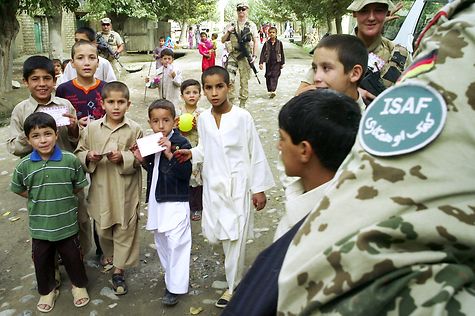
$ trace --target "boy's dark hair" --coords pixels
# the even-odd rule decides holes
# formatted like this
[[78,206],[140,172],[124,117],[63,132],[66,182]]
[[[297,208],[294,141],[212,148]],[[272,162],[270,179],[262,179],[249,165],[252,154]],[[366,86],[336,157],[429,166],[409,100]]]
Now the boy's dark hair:
[[24,132],[27,137],[29,137],[31,131],[35,128],[44,128],[48,127],[53,129],[56,133],[57,131],[57,126],[54,118],[50,115],[46,113],[42,112],[34,112],[25,119],[23,126]]
[[282,107],[278,116],[279,128],[288,133],[291,138],[293,144],[298,144],[303,141],[308,141],[311,145],[313,150],[323,166],[332,171],[336,171],[350,151],[354,143],[358,129],[361,116],[361,111],[356,102],[349,97],[345,95],[332,90],[317,89],[305,92],[293,98]]
[[205,36],[207,37],[208,36],[206,32],[202,31],[204,32],[200,32],[200,36],[206,35]]
[[122,93],[122,94],[125,99],[129,100],[130,96],[130,93],[128,88],[127,85],[122,82],[118,81],[111,81],[113,82],[109,82],[104,85],[101,92],[101,96],[103,100],[106,99],[109,95],[111,91],[118,91]]
[[166,48],[161,51],[160,57],[167,56],[172,56],[170,57],[174,58],[174,54],[173,50],[169,49],[170,48]]
[[197,86],[200,93],[201,93],[201,86],[199,82],[197,80],[193,79],[188,79],[184,81],[183,81],[180,87],[181,94],[183,95],[184,90],[188,87],[193,86]]
[[164,99],[157,99],[150,104],[148,108],[148,115],[149,119],[152,111],[152,110],[157,109],[163,109],[168,110],[171,114],[174,119],[176,116],[176,114],[175,107],[171,101]]
[[84,45],[88,45],[94,48],[97,56],[98,54],[97,46],[91,42],[83,40],[80,40],[74,44],[71,49],[71,57],[73,60],[76,52],[76,50],[77,48]]
[[216,33],[212,33],[212,39],[217,39],[218,38],[218,34]]
[[344,72],[347,73],[352,70],[355,65],[362,65],[363,71],[360,80],[361,80],[367,68],[368,58],[368,52],[362,40],[355,36],[346,34],[335,34],[326,36],[320,40],[315,49],[320,48],[324,48],[336,50],[338,57],[339,61],[343,64],[344,68]]
[[270,26],[272,27],[269,27],[268,31],[273,30],[275,30],[277,34],[277,32],[278,32],[276,27],[274,26]]
[[164,36],[160,36],[159,38],[159,42],[161,39],[165,40],[165,37]]
[[32,56],[25,60],[23,64],[23,79],[27,81],[29,77],[33,72],[35,70],[40,69],[44,70],[54,78],[55,75],[54,70],[54,65],[52,61],[48,58],[44,56]]
[[96,33],[92,28],[85,26],[83,27],[79,27],[75,32],[75,34],[85,34],[87,38],[88,38],[90,42],[94,42],[96,39]]
[[220,66],[213,66],[209,68],[208,68],[203,72],[201,76],[201,81],[204,88],[205,79],[206,77],[214,75],[219,75],[223,78],[224,82],[228,85],[230,84],[230,80],[229,73],[226,69]]
[[53,65],[55,63],[59,63],[61,66],[62,63],[60,59],[54,58],[53,60],[52,58]]

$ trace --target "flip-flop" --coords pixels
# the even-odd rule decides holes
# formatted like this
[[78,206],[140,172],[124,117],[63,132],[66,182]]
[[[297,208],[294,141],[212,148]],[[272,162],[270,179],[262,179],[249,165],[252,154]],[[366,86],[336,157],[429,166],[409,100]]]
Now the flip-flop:
[[[76,307],[81,307],[86,305],[89,303],[90,299],[86,288],[83,288],[73,287],[71,291],[72,291],[73,298],[73,302]],[[78,301],[82,301],[81,303],[77,303]]]
[[193,211],[192,213],[191,220],[194,221],[200,221],[201,219],[201,211]]
[[[41,296],[37,304],[37,308],[40,312],[44,313],[48,313],[49,312],[54,308],[56,299],[59,295],[59,290],[55,289],[46,295],[41,295]],[[39,305],[47,306],[50,308],[44,308]]]
[[100,261],[100,263],[102,266],[102,273],[105,273],[109,271],[114,267],[113,262],[113,258],[107,258],[102,257]]

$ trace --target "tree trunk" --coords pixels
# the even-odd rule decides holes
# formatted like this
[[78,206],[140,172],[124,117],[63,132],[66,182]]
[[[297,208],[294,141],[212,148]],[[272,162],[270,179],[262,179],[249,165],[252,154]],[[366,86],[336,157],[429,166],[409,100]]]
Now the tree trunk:
[[[301,23],[301,43],[304,43],[306,39],[306,25],[305,21],[302,20]],[[296,28],[291,27],[294,29]]]
[[336,17],[335,20],[336,30],[337,34],[342,34],[342,17],[340,16]]
[[0,53],[0,95],[8,91],[12,90],[12,77],[13,59],[12,44],[19,30],[19,24],[16,18],[19,2],[19,0],[8,0],[4,1],[0,1]]
[[326,19],[327,29],[327,33],[331,34],[332,30],[332,22],[331,18],[327,17]]
[[182,48],[183,46],[188,44],[187,37],[188,32],[187,31],[188,27],[188,23],[185,22],[187,21],[181,21],[183,22],[179,23],[181,28],[181,34],[180,32],[179,42],[181,45]]
[[47,17],[48,22],[49,44],[49,58],[56,58],[62,60],[63,58],[62,54],[63,52],[63,43],[61,35],[62,11],[60,3],[58,0],[54,0],[54,5],[59,9],[55,12],[51,12],[54,14]]

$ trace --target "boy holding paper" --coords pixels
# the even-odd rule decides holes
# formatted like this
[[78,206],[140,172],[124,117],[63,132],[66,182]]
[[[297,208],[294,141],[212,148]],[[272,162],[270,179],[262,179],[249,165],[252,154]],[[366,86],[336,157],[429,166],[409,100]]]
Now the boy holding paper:
[[190,149],[191,145],[186,138],[181,135],[178,129],[173,129],[176,122],[176,116],[174,104],[167,100],[161,99],[153,102],[148,109],[149,123],[154,133],[161,133],[161,137],[158,142],[161,151],[143,158],[141,154],[145,154],[140,143],[132,149],[137,158],[148,172],[147,181],[148,216],[146,229],[154,232],[154,238],[161,264],[165,272],[165,282],[166,288],[162,301],[163,305],[171,306],[178,303],[178,295],[188,293],[191,244],[190,209],[188,201],[189,184],[192,168],[190,160],[181,164],[173,154],[178,149]]
[[102,90],[103,107],[106,113],[104,117],[89,123],[82,132],[76,153],[86,171],[91,174],[91,183],[88,196],[89,204],[89,213],[94,220],[105,260],[113,265],[112,283],[115,294],[120,295],[126,294],[128,290],[125,280],[125,269],[137,265],[139,257],[138,217],[139,213],[141,186],[141,171],[140,164],[129,149],[142,135],[142,130],[138,124],[125,116],[126,112],[130,105],[129,91],[126,85],[117,81],[105,84]]
[[23,126],[26,119],[30,114],[40,111],[52,114],[55,112],[57,114],[63,112],[62,116],[53,115],[56,119],[56,123],[58,127],[58,137],[57,144],[63,150],[73,152],[77,144],[79,133],[75,109],[68,100],[53,96],[52,92],[54,88],[54,64],[49,58],[42,56],[31,56],[23,63],[23,81],[30,92],[30,97],[16,105],[12,112],[7,143],[8,150],[11,154],[22,157],[32,152],[32,148],[24,132]]

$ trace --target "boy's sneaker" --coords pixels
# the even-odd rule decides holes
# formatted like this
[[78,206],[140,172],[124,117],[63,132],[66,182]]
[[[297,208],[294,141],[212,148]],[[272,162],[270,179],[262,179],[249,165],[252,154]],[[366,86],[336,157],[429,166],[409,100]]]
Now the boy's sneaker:
[[226,306],[230,300],[232,296],[232,294],[230,294],[228,290],[226,290],[215,304],[216,307],[221,308],[225,308]]
[[275,97],[276,95],[276,93],[274,92],[270,92],[269,94],[269,98],[271,98],[271,99]]
[[169,292],[166,288],[165,293],[165,294],[162,298],[162,304],[168,306],[173,306],[177,304],[178,302],[178,294],[176,294]]

